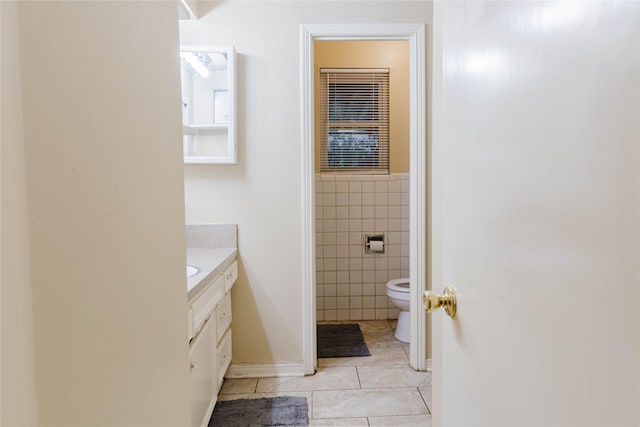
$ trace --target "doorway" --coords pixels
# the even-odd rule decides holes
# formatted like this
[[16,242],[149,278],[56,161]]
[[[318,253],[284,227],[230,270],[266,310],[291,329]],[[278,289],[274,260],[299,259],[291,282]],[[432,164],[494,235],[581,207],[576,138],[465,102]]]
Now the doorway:
[[384,24],[330,25],[301,25],[301,87],[303,187],[302,191],[303,225],[302,253],[303,261],[303,346],[304,370],[306,375],[314,374],[317,366],[316,351],[316,304],[315,191],[314,106],[314,41],[407,40],[409,48],[409,230],[409,275],[411,283],[411,325],[410,366],[419,371],[426,371],[426,317],[421,301],[427,282],[426,265],[427,255],[426,232],[426,113],[424,24]]

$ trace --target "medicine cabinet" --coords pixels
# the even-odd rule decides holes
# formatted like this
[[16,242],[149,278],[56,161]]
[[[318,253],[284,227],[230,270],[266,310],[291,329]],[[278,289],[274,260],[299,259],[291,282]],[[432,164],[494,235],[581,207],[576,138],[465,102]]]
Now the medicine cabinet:
[[236,55],[234,47],[217,47],[181,46],[180,52],[184,162],[190,164],[237,164],[236,113]]

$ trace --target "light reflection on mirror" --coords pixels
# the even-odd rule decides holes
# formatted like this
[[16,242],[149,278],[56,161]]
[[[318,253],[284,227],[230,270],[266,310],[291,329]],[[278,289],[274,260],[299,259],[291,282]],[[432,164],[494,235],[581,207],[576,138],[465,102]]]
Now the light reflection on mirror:
[[203,126],[215,124],[224,124],[228,122],[228,116],[229,104],[227,95],[228,87],[228,62],[226,53],[214,52],[180,51],[183,124],[189,126]]

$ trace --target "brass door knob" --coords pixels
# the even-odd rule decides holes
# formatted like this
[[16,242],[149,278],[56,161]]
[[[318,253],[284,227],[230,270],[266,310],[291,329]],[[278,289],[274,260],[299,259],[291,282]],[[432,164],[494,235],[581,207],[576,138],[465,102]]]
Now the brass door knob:
[[452,287],[448,286],[444,288],[443,295],[440,295],[432,291],[425,291],[423,298],[423,304],[426,311],[431,313],[444,306],[444,309],[448,316],[452,318],[455,317],[457,308],[456,293]]

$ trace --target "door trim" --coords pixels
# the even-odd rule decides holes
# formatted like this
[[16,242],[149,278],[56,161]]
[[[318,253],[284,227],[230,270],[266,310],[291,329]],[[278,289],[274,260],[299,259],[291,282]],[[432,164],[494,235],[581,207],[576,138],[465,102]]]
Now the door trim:
[[302,245],[301,250],[303,266],[303,306],[302,345],[304,369],[306,376],[315,373],[317,364],[316,347],[315,228],[314,122],[314,58],[313,43],[317,40],[408,40],[410,52],[410,74],[409,78],[410,98],[410,268],[411,294],[411,329],[410,366],[419,371],[426,371],[426,314],[422,306],[422,295],[426,289],[427,278],[426,273],[427,256],[426,221],[427,194],[426,165],[427,144],[426,139],[426,87],[425,24],[302,24],[301,29],[300,59],[301,88],[302,194]]

